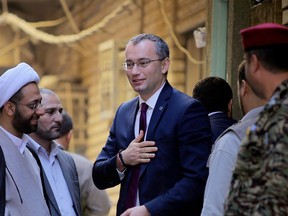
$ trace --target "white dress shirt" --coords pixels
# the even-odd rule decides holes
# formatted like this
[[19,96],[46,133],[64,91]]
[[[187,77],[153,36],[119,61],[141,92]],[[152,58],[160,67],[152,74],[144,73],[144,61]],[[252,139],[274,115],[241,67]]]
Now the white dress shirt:
[[[148,131],[148,128],[153,111],[157,102],[159,96],[166,82],[146,101],[144,101],[139,95],[139,108],[136,117],[135,121],[135,125],[134,130],[135,136],[136,138],[139,134],[140,123],[141,105],[142,103],[146,103],[149,106],[146,115],[146,130],[144,140],[146,140],[146,136]],[[121,180],[125,177],[125,173],[126,169],[122,172],[121,172],[117,169],[116,169]],[[140,202],[139,201],[139,191],[137,190],[136,206],[139,206]]]
[[[6,130],[1,126],[0,127],[5,133],[12,141],[17,147],[21,154],[23,155],[25,149],[28,141],[28,136],[24,134],[23,133],[22,139],[19,138],[15,136]],[[37,166],[38,168],[38,165]]]
[[136,138],[139,134],[140,123],[141,105],[142,103],[146,103],[149,106],[146,115],[146,126],[147,126],[145,135],[144,140],[146,140],[146,136],[148,131],[148,128],[153,111],[156,104],[159,96],[165,84],[166,83],[164,83],[161,88],[156,91],[147,101],[144,101],[139,95],[139,109],[137,113],[137,115],[135,121],[135,125],[134,130],[135,136]]
[[[156,104],[159,96],[165,84],[166,83],[164,83],[161,88],[156,91],[147,101],[144,101],[139,95],[139,108],[135,121],[135,125],[134,130],[135,136],[136,138],[139,134],[140,123],[141,105],[142,103],[146,103],[149,106],[146,115],[146,130],[144,139],[146,142],[146,136],[148,132],[149,125],[152,114]],[[138,206],[140,205],[139,196],[139,191],[137,188],[136,206]]]
[[30,141],[29,142],[31,143],[34,150],[37,154],[41,162],[43,168],[47,177],[55,198],[56,200],[62,216],[76,216],[73,206],[72,198],[71,198],[69,190],[61,169],[59,162],[57,158],[57,154],[61,151],[61,146],[55,143],[56,142],[51,142],[51,151],[49,155],[47,153],[45,149],[30,137]]
[[[22,156],[26,158],[32,166],[35,171],[37,174],[37,180],[41,186],[42,189],[42,186],[40,174],[40,169],[38,165],[36,160],[34,158],[31,152],[27,150],[25,151],[27,143],[29,139],[28,135],[24,134],[23,133],[22,139],[19,138],[15,136],[7,131],[1,126],[0,127],[5,133],[12,141],[17,147]],[[27,156],[25,155],[27,154]],[[26,151],[26,154],[25,153]]]

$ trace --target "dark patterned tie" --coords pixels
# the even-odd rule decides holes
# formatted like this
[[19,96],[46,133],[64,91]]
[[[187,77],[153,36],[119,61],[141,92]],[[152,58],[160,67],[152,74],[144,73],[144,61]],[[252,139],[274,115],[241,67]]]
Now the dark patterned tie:
[[1,146],[0,147],[0,216],[4,215],[5,211],[5,205],[6,201],[5,190],[6,192],[5,185],[5,167],[6,165],[4,155]]
[[[139,177],[141,168],[141,164],[138,164],[132,168],[132,174],[131,181],[129,185],[129,187],[127,197],[125,205],[126,209],[130,208],[135,206],[138,186]],[[142,103],[141,105],[140,124],[139,131],[142,130],[144,131],[144,135],[143,138],[145,135],[147,123],[146,125],[146,116],[147,110],[149,106],[145,103]]]

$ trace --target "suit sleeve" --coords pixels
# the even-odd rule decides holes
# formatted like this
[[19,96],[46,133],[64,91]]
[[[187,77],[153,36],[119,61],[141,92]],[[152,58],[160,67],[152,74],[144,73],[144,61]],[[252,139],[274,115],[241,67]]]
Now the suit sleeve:
[[116,185],[120,184],[120,179],[116,169],[116,164],[117,154],[119,151],[117,146],[118,146],[116,137],[115,132],[116,134],[115,121],[117,121],[117,112],[109,133],[109,135],[106,144],[101,151],[96,160],[94,163],[93,168],[92,175],[94,183],[99,189],[104,189],[116,186]]

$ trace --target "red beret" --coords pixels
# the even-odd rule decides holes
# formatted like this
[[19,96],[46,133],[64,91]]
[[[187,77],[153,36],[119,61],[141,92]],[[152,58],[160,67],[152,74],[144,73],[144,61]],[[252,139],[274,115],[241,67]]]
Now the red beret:
[[265,23],[261,24],[246,28],[241,30],[240,33],[242,37],[242,44],[244,51],[247,51],[263,47],[265,47],[273,45],[288,45],[288,28],[282,25],[274,23]]

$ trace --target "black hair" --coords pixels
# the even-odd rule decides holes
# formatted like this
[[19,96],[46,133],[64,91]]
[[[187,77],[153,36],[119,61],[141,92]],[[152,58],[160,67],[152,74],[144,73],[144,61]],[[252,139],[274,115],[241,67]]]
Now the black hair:
[[151,34],[140,34],[135,36],[129,41],[131,42],[135,45],[144,40],[149,40],[155,43],[156,51],[156,52],[160,59],[164,59],[168,57],[169,59],[169,48],[166,42],[161,38],[155,35]]
[[199,100],[206,108],[208,112],[222,111],[225,113],[229,112],[228,111],[228,105],[231,100],[233,96],[232,90],[229,84],[223,79],[219,77],[207,77],[207,78],[200,80],[195,86],[193,90],[193,97]]
[[60,130],[60,136],[66,135],[69,131],[73,129],[73,123],[72,119],[68,113],[64,111],[62,113],[62,118],[63,118]]
[[270,46],[256,49],[248,51],[246,53],[248,63],[249,63],[252,55],[254,53],[265,68],[273,73],[279,73],[288,71],[288,64],[287,55],[288,45],[273,45],[275,46]]

